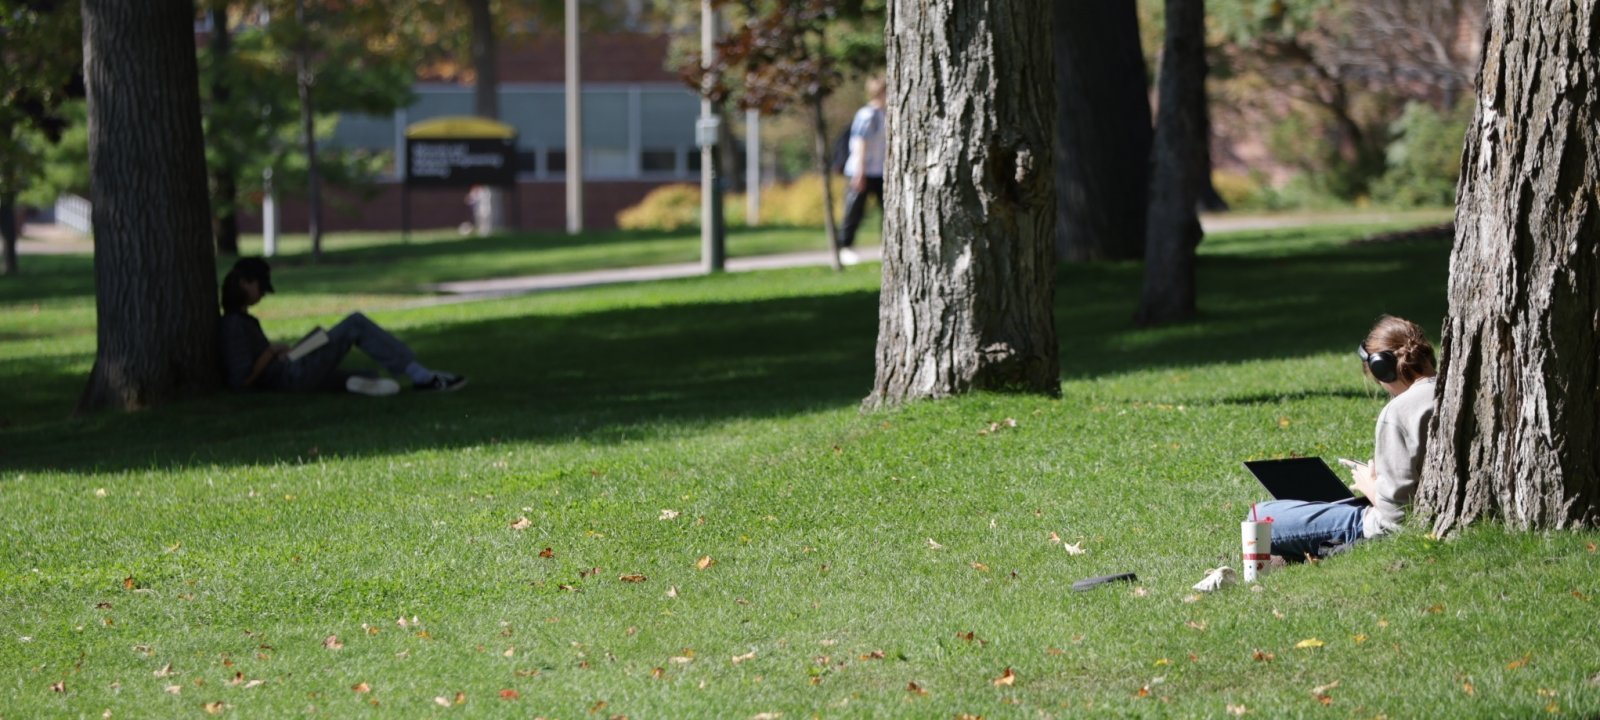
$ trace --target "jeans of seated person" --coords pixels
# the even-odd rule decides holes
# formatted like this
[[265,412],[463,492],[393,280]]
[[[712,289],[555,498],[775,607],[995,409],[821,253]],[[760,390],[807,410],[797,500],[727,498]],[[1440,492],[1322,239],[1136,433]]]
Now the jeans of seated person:
[[1304,560],[1306,555],[1321,557],[1325,546],[1343,545],[1361,539],[1363,530],[1362,518],[1366,506],[1343,503],[1333,503],[1292,500],[1276,500],[1258,504],[1255,509],[1256,518],[1272,518],[1271,552],[1293,562]]
[[350,315],[327,331],[329,343],[289,364],[284,375],[284,383],[288,389],[300,391],[315,390],[341,391],[349,374],[340,372],[338,367],[352,347],[357,347],[396,377],[406,378],[405,368],[415,361],[415,354],[409,347],[359,312]]

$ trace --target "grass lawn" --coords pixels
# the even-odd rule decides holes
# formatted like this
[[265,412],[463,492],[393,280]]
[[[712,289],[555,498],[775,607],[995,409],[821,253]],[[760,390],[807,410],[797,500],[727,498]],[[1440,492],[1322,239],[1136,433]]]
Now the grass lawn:
[[[1378,313],[1410,315],[1435,333],[1444,311],[1445,242],[1349,244],[1372,228],[1336,227],[1213,235],[1201,246],[1201,321],[1162,330],[1130,330],[1142,268],[1132,263],[1063,267],[1058,292],[1063,371],[1062,399],[981,395],[863,416],[856,405],[871,387],[878,267],[775,271],[433,306],[415,288],[425,282],[599,262],[581,242],[532,247],[478,240],[337,248],[316,268],[287,257],[260,314],[270,335],[289,338],[359,307],[412,343],[429,364],[470,374],[472,387],[446,396],[221,396],[128,416],[64,420],[93,358],[93,305],[86,258],[25,258],[28,274],[0,286],[0,717],[203,717],[210,709],[229,716],[872,717],[1294,716],[1344,718],[1595,716],[1600,713],[1600,533],[1509,534],[1487,525],[1442,543],[1414,529],[1319,564],[1275,571],[1258,586],[1196,597],[1189,588],[1213,565],[1236,562],[1239,518],[1261,494],[1238,461],[1291,454],[1368,457],[1381,396],[1363,381],[1351,349]],[[1073,594],[1071,580],[1118,571],[1138,572],[1139,582]],[[615,236],[614,247],[670,255],[676,239]]]

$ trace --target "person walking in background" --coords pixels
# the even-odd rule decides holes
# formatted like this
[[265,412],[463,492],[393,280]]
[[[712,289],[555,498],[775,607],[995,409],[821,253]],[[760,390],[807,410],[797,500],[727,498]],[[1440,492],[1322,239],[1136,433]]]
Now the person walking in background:
[[238,260],[222,281],[221,298],[220,340],[225,380],[230,388],[239,390],[252,388],[285,391],[341,390],[372,396],[392,395],[399,391],[399,384],[394,380],[344,372],[338,367],[352,347],[358,347],[396,376],[411,379],[414,389],[425,391],[454,391],[466,385],[466,377],[432,370],[419,363],[412,349],[360,313],[352,313],[326,333],[327,343],[297,358],[290,359],[290,345],[270,342],[248,308],[258,303],[265,294],[274,292],[268,263],[261,258],[249,257]]
[[844,169],[849,183],[844,220],[840,238],[840,262],[846,266],[859,263],[859,257],[853,249],[856,234],[863,219],[868,196],[876,196],[880,210],[883,206],[884,181],[883,177],[887,143],[885,106],[886,90],[884,79],[875,76],[867,81],[868,103],[855,114],[850,131],[849,155]]

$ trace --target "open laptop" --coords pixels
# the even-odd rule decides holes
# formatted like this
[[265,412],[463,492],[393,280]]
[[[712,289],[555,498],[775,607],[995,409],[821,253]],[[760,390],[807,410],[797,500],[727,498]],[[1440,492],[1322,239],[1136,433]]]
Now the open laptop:
[[1319,457],[1273,460],[1245,461],[1244,465],[1268,491],[1275,499],[1356,504],[1368,504],[1367,498],[1355,496],[1350,489]]

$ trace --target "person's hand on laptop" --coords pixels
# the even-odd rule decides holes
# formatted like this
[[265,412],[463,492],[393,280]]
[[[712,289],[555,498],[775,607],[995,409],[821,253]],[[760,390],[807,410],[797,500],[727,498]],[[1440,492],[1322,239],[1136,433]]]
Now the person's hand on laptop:
[[1375,477],[1370,460],[1365,464],[1360,464],[1351,468],[1354,487],[1364,496],[1370,499],[1376,497],[1376,488]]

